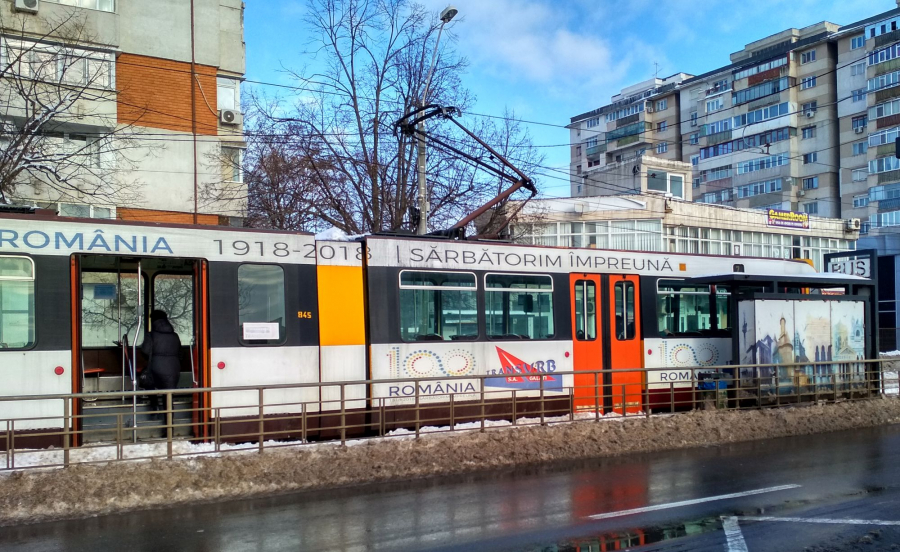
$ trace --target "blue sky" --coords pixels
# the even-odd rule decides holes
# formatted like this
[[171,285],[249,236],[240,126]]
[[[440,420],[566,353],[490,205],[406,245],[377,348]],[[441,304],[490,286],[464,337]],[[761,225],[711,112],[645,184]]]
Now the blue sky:
[[[747,43],[791,27],[799,28],[825,20],[844,25],[898,7],[894,0],[667,0],[452,0],[459,13],[448,29],[457,51],[471,62],[463,83],[478,97],[472,113],[499,114],[508,106],[522,119],[565,126],[571,117],[606,104],[621,88],[653,77],[657,63],[660,77],[680,72],[700,74],[729,63],[729,54],[739,50]],[[304,0],[249,0],[245,12],[245,36],[247,52],[247,79],[290,84],[290,78],[282,72],[282,67],[299,69],[313,62],[302,54],[311,38],[305,31],[302,20],[305,9]],[[549,167],[568,167],[568,130],[554,126],[528,125],[535,144],[543,147]],[[540,181],[545,196],[567,195],[568,185],[556,179]],[[448,0],[420,0],[436,13],[448,5]]]

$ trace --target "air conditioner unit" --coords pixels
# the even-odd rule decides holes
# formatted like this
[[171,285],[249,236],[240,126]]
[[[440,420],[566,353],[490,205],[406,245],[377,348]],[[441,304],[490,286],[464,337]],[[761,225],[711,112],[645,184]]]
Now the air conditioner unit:
[[652,107],[648,105],[645,110],[647,114],[648,113],[653,113],[653,109]]
[[811,118],[815,116],[815,111],[811,110],[805,113],[806,117]]
[[860,126],[855,128],[854,131],[857,134],[861,134],[865,131],[865,127]]
[[17,11],[29,13],[37,13],[39,9],[39,4],[40,0],[15,0],[14,5],[14,9]]
[[226,109],[222,109],[219,114],[221,123],[227,125],[240,125],[242,122],[242,115],[239,111]]
[[806,193],[806,191],[801,189],[802,190],[798,190],[798,196],[800,197],[804,197]]
[[845,221],[845,226],[846,230],[851,231],[857,231],[861,229],[861,220],[858,218],[853,218]]

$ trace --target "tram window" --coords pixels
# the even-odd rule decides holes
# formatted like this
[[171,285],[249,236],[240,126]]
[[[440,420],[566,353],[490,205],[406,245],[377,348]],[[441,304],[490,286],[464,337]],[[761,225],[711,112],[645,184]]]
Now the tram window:
[[631,282],[616,282],[614,289],[616,335],[616,339],[621,341],[634,339],[636,331],[635,326],[635,285]]
[[154,278],[154,292],[153,296],[154,308],[165,311],[176,332],[179,336],[181,343],[186,345],[193,342],[194,330],[194,299],[193,276],[189,274],[157,274]]
[[[143,317],[138,328],[138,295],[137,274],[133,272],[102,272],[88,271],[82,273],[82,347],[110,347],[127,335],[129,344],[142,344],[147,322]],[[142,291],[147,283],[142,280]]]
[[[661,280],[658,284],[658,325],[659,333],[664,336],[707,336],[713,334],[710,304],[710,288],[706,286],[688,286],[675,282]],[[716,328],[715,335],[728,335],[730,307],[729,296],[726,292],[717,290],[715,304]]]
[[574,293],[575,297],[575,336],[577,340],[592,340],[596,339],[596,290],[594,282],[583,280],[576,281]]
[[34,305],[35,301],[34,284],[34,266],[32,260],[26,257],[16,257],[0,256],[0,349],[23,349],[31,347],[35,341]]
[[550,339],[554,337],[553,286],[552,277],[543,275],[487,274],[485,278],[486,286],[486,315],[487,331],[489,339]]
[[475,340],[478,334],[476,286],[476,276],[470,273],[451,273],[424,271],[400,271],[400,323],[401,339],[406,342],[436,340]]
[[286,341],[285,308],[285,283],[283,267],[273,265],[243,264],[238,269],[238,320],[241,331],[240,343],[244,345],[280,345]]

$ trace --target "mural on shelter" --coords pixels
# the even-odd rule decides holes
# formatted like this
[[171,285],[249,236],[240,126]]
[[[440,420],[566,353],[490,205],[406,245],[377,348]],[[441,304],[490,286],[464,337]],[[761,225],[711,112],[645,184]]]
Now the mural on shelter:
[[[842,361],[851,360],[861,360],[865,358],[864,306],[862,302],[831,302],[832,341],[833,359]],[[853,381],[864,380],[865,364],[861,363],[841,366],[841,371],[845,378],[849,377]]]
[[[796,362],[819,362],[830,360],[831,352],[831,314],[829,303],[820,301],[803,301],[797,303],[794,310],[796,320],[794,342]],[[830,367],[826,365],[810,365],[795,369],[799,385],[805,385],[811,383],[823,383],[830,371]]]
[[[865,356],[864,303],[854,301],[783,300],[740,301],[739,306],[741,364],[777,364],[810,363],[806,366],[765,367],[740,369],[741,386],[753,386],[757,377],[763,385],[774,385],[783,386],[822,384],[831,382],[835,367],[828,364],[815,365],[811,363],[835,360],[862,360]],[[859,380],[864,378],[864,363],[842,367],[846,379]]]

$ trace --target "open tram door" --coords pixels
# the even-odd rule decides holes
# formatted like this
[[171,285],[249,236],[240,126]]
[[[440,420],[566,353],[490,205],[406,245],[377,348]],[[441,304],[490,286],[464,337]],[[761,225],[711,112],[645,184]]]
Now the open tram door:
[[[157,309],[165,311],[181,343],[179,358],[180,374],[177,387],[181,389],[205,387],[208,379],[207,262],[197,259],[78,254],[73,256],[71,264],[73,335],[73,388],[75,392],[97,393],[136,390],[137,375],[146,366],[147,358],[141,351],[151,312]],[[159,419],[151,424],[150,405],[146,398],[124,398],[110,394],[109,400],[102,397],[82,400],[75,408],[77,442],[124,439],[129,441],[154,437],[155,432],[139,429],[143,425],[159,425]],[[201,414],[209,398],[184,393],[173,400],[175,435],[201,437],[206,420]]]
[[[623,405],[627,412],[636,412],[642,409],[643,374],[639,371],[626,371],[643,367],[642,357],[639,277],[635,275],[570,274],[570,285],[572,306],[574,385],[574,407],[576,411],[622,412]],[[580,372],[601,370],[611,370],[600,375],[591,373],[577,374]]]

